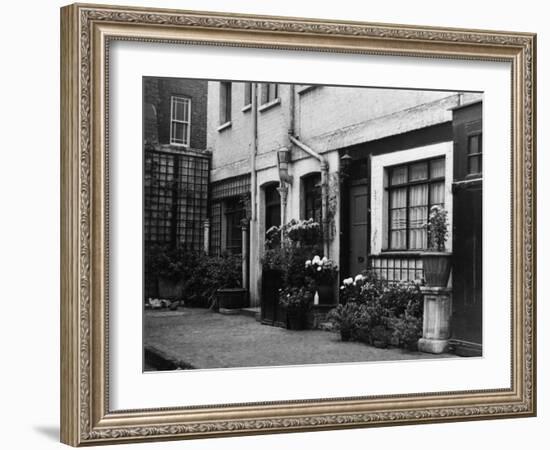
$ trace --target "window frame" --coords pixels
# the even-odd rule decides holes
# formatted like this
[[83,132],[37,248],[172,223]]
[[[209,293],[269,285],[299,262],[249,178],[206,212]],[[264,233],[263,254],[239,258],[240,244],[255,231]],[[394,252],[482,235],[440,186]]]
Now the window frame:
[[[242,233],[241,220],[246,218],[246,208],[243,206],[239,197],[229,197],[224,200],[223,214],[224,218],[225,236],[223,247],[225,251],[233,255],[242,255]],[[238,229],[238,238],[234,240],[232,233],[233,229],[230,230],[230,224],[233,224],[234,229]],[[236,245],[232,245],[234,241],[238,241],[240,244],[238,250]],[[234,218],[240,218],[235,221]]]
[[[466,154],[466,173],[468,177],[475,176],[480,176],[483,172],[483,145],[482,132],[478,131],[467,135]],[[476,172],[472,172],[470,169],[470,163],[473,158],[478,158],[478,166],[480,170]],[[478,152],[474,153],[470,152],[472,138],[477,138],[478,144]]]
[[[416,186],[427,185],[428,187],[426,224],[428,219],[431,207],[433,206],[431,196],[431,186],[442,182],[445,190],[446,176],[445,170],[443,176],[431,178],[432,164],[434,161],[441,160],[444,162],[446,171],[447,159],[445,155],[440,155],[433,157],[420,159],[385,167],[387,179],[387,184],[385,188],[387,195],[387,243],[385,252],[398,252],[417,253],[427,250],[427,247],[410,249],[410,188]],[[392,245],[392,231],[396,231],[391,227],[392,200],[391,191],[406,188],[406,202],[405,206],[406,214],[405,232],[406,242],[405,248],[394,248]],[[410,181],[410,167],[422,163],[427,163],[428,171],[427,178],[419,180]],[[391,185],[392,172],[397,169],[403,167],[407,167],[407,182],[395,185]],[[445,203],[445,191],[444,193],[443,205]]]
[[252,93],[253,89],[252,86],[252,82],[244,82],[243,97],[243,106],[244,108],[248,107],[252,105]]
[[[190,146],[190,141],[192,103],[191,98],[186,96],[178,95],[171,95],[170,106],[170,145],[179,146],[189,148]],[[185,134],[185,142],[174,142],[173,137],[174,123],[179,123],[187,125],[187,131]],[[188,121],[176,119],[175,117],[175,104],[183,99],[187,105],[187,113]]]
[[221,129],[225,124],[230,124],[232,120],[232,82],[228,81],[220,81],[219,102],[219,123]]
[[[308,220],[311,218],[315,221],[321,224],[322,220],[322,189],[320,185],[321,181],[321,172],[311,172],[301,177],[301,181],[303,197],[303,201],[301,209],[301,215],[303,220]],[[317,198],[318,197],[319,208],[315,208],[316,198],[312,198],[313,206],[313,217],[308,217],[308,194],[312,194],[314,191]],[[312,182],[312,180],[316,180],[311,189],[308,188],[308,184]],[[319,212],[319,220],[314,216],[317,211]],[[319,184],[317,187],[317,182]]]
[[[261,105],[267,105],[279,99],[279,83],[261,83]],[[271,87],[274,86],[274,96],[272,97],[270,96],[271,92]]]

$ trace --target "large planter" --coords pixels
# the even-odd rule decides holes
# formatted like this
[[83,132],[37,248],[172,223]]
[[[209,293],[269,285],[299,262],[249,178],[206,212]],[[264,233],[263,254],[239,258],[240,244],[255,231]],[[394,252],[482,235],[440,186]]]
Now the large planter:
[[321,284],[317,287],[317,291],[319,298],[319,305],[333,305],[335,302],[334,287],[332,283],[328,284]]
[[300,310],[287,310],[287,317],[286,315],[287,323],[287,328],[291,330],[304,330],[306,326],[306,316],[304,311]]
[[424,274],[424,278],[427,286],[440,287],[446,287],[449,279],[451,268],[451,260],[452,254],[444,252],[426,252],[422,254],[422,259]]
[[271,269],[264,269],[262,273],[262,284],[261,307],[261,320],[263,324],[270,325],[277,325],[286,326],[286,310],[279,305],[279,289],[283,287],[282,275],[282,271]]
[[184,281],[180,280],[175,281],[170,279],[162,277],[158,279],[158,296],[162,299],[177,300],[181,300],[183,295]]
[[223,288],[216,291],[218,307],[221,309],[233,309],[244,308],[248,306],[247,295],[247,291],[242,288]]

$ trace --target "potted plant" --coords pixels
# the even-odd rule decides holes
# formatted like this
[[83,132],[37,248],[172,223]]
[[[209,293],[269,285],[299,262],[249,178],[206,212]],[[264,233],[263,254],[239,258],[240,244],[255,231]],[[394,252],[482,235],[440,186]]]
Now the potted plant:
[[216,288],[216,302],[219,309],[222,310],[243,308],[248,306],[247,291],[242,286],[241,258],[237,255],[225,255],[210,259],[210,266],[208,269],[208,276],[213,281]]
[[305,262],[306,275],[313,280],[319,304],[330,305],[336,303],[334,299],[334,283],[337,273],[337,267],[334,262],[326,257],[321,258],[316,254],[312,259]]
[[339,330],[342,341],[349,341],[352,337],[355,330],[359,325],[361,314],[362,305],[350,302],[344,305],[340,304],[335,308],[334,308],[328,313],[327,318],[334,327],[335,329]]
[[312,293],[303,287],[286,287],[279,290],[279,303],[286,309],[287,328],[293,330],[301,330],[305,328],[306,320],[306,313],[312,301]]
[[150,245],[145,248],[146,256],[146,271],[151,283],[156,285],[156,296],[162,299],[177,300],[181,300],[184,286],[184,280],[186,269],[190,256],[180,247],[164,245]]
[[387,348],[391,340],[393,334],[391,330],[387,328],[383,325],[378,325],[373,328],[371,333],[373,345],[378,348]]
[[449,278],[451,267],[451,253],[445,251],[445,245],[448,235],[448,230],[447,211],[439,205],[436,205],[431,208],[427,225],[428,243],[428,251],[422,254],[422,258],[425,282],[428,286],[439,287],[446,287]]

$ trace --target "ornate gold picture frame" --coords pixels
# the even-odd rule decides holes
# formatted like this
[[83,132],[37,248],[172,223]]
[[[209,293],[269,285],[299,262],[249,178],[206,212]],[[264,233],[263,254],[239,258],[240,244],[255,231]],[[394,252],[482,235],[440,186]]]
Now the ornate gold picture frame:
[[[535,416],[536,412],[536,168],[535,145],[536,35],[528,33],[441,28],[234,14],[75,4],[61,9],[61,384],[61,441],[74,446],[143,441],[337,429],[344,428]],[[411,393],[379,396],[297,400],[291,399],[278,402],[236,403],[133,410],[112,410],[109,399],[109,220],[109,101],[109,48],[114,41],[128,41],[304,51],[475,61],[508,62],[511,66],[511,185],[511,324],[510,386],[506,388],[442,392]]]

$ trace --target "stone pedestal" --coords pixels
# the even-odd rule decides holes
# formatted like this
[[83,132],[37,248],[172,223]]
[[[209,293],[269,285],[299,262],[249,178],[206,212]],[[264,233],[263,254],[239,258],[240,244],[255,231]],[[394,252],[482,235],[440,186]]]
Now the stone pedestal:
[[431,287],[427,286],[421,288],[424,298],[423,327],[423,336],[418,342],[418,349],[423,352],[437,354],[445,352],[447,349],[451,331],[450,324],[451,326],[452,304],[451,289],[439,287]]

